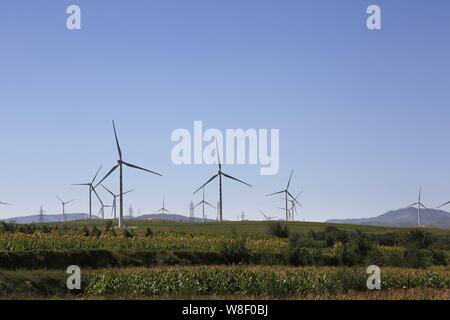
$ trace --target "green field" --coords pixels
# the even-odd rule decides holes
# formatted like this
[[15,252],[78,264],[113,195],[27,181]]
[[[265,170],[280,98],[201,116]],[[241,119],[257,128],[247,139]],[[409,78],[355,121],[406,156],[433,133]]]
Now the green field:
[[[182,299],[196,298],[227,299],[238,298],[269,299],[450,299],[450,231],[445,229],[390,228],[297,222],[286,223],[272,222],[236,222],[193,224],[158,221],[127,221],[127,229],[117,229],[111,221],[81,221],[61,224],[29,225],[0,224],[0,299],[32,299],[36,298],[73,299]],[[65,285],[66,267],[77,264],[82,269],[83,287],[79,291],[69,292]],[[379,265],[383,275],[383,290],[376,292],[368,291],[366,285],[368,265]]]
[[[226,222],[218,223],[220,222],[196,223],[193,224],[189,223],[158,221],[145,221],[129,220],[125,222],[129,228],[134,228],[138,234],[143,234],[148,227],[155,231],[181,232],[186,233],[213,235],[228,235],[234,233],[261,236],[267,235],[267,226],[272,222],[262,221]],[[310,231],[322,231],[326,228],[332,226],[336,227],[342,230],[350,231],[354,231],[358,230],[367,233],[379,234],[391,232],[407,232],[416,228],[404,228],[384,227],[372,226],[340,225],[317,222],[283,222],[284,225],[287,225],[292,232],[306,233]],[[93,225],[102,226],[105,221],[79,221],[66,224],[75,227],[92,226]],[[425,229],[432,234],[450,234],[450,229],[429,228]]]

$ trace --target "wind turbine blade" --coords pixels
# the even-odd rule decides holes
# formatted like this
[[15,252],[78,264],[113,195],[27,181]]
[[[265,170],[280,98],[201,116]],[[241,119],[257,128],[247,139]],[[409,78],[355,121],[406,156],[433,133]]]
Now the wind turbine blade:
[[57,195],[56,197],[63,203],[65,202]]
[[220,153],[219,151],[217,139],[215,140],[216,144],[216,151],[218,159],[218,163],[220,167],[221,164]]
[[276,195],[284,193],[286,191],[282,190],[284,191],[281,191],[267,195],[265,196],[267,197]]
[[91,183],[92,184],[93,184],[97,177],[99,173],[103,166],[103,163],[99,168],[94,177]]
[[449,204],[450,204],[450,200],[449,202],[447,202],[436,208],[438,209],[443,207]]
[[233,177],[224,173],[222,173],[224,176],[230,179],[234,180],[250,187],[254,187],[253,186],[243,181]]
[[115,197],[115,194],[103,185],[101,185],[106,191],[114,197]]
[[268,218],[265,213],[261,210],[260,211],[267,220]]
[[83,183],[79,184],[70,184],[73,186],[90,186],[90,184],[88,183]]
[[95,188],[99,185],[111,175],[119,166],[119,164],[118,164],[114,166],[107,174],[101,181],[100,179],[100,182],[96,184],[97,185],[93,188]]
[[95,189],[96,188],[93,189],[94,193],[101,204],[103,206],[104,206],[103,202],[98,194]]
[[11,204],[3,202],[0,202],[1,205],[11,206]]
[[293,200],[294,201],[301,207],[302,207],[300,203],[298,202],[296,198],[295,199],[289,191],[287,191],[287,193]]
[[416,203],[410,204],[412,205],[407,206],[407,208],[416,206],[418,203],[417,201]]
[[196,205],[193,207],[196,208],[202,204],[204,203],[202,202],[204,201],[200,202]]
[[121,162],[124,164],[129,167],[140,170],[145,171],[159,176],[163,176],[162,175],[156,172],[140,167],[126,162]]
[[68,204],[71,203],[75,201],[75,199],[73,199],[69,201],[64,204]]
[[418,204],[425,209],[427,209],[427,207],[421,203]]
[[193,193],[194,194],[195,194],[202,189],[216,178],[217,178],[219,174],[217,174],[215,175],[204,184]]
[[287,186],[286,190],[287,189],[288,190],[290,185],[293,173],[293,169],[291,172]]
[[134,190],[131,190],[127,191],[121,194],[123,195],[136,191]]
[[298,199],[303,192],[302,190],[295,198],[296,199]]
[[205,204],[211,207],[212,208],[216,209],[214,206],[206,201],[205,200]]
[[116,122],[112,121],[113,125],[113,128],[115,136],[116,143],[119,155],[119,158],[122,159],[122,153],[118,139],[117,133],[116,130],[115,123]]

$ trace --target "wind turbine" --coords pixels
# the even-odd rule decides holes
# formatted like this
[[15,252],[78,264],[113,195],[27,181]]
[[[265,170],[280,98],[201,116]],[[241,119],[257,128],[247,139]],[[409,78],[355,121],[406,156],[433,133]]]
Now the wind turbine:
[[419,188],[419,191],[418,202],[414,203],[408,207],[413,207],[417,205],[418,213],[418,227],[421,227],[421,207],[425,209],[428,208],[422,204],[421,201],[421,188]]
[[99,219],[101,215],[101,219],[104,219],[104,209],[106,208],[113,207],[109,205],[105,205],[104,203],[97,192],[95,188],[92,188],[92,190],[96,196],[101,205],[101,207],[98,213],[98,215]]
[[289,197],[299,205],[301,206],[301,205],[296,199],[289,191],[289,189],[293,173],[293,169],[291,172],[287,186],[284,190],[267,195],[267,197],[284,193],[285,197],[284,199],[285,201],[285,205],[286,221],[289,221],[289,216],[288,199]]
[[[162,208],[155,212],[154,214],[156,214],[161,213],[163,216],[164,217],[164,215],[168,213],[169,214],[171,214],[171,212],[165,208],[165,198],[163,198],[163,204]],[[164,220],[164,218],[162,219]]]
[[252,187],[251,185],[245,182],[231,176],[223,172],[222,173],[222,168],[219,151],[217,141],[216,142],[216,150],[218,161],[218,173],[211,178],[204,184],[193,193],[195,194],[202,189],[211,182],[218,177],[219,179],[219,214],[220,222],[223,222],[223,202],[222,181],[222,177],[225,177],[234,180],[250,187]]
[[0,201],[0,205],[11,206],[11,204],[3,202]]
[[[295,215],[298,215],[297,207],[296,206],[296,202],[297,201],[299,197],[303,192],[302,190],[294,199],[295,200],[288,199],[288,200],[291,204],[291,206],[289,210],[290,216],[290,220],[293,221],[294,221],[295,217]],[[285,200],[285,198],[282,198],[282,200]],[[299,203],[300,207],[302,207],[301,204],[300,205]],[[281,209],[285,210],[282,208],[281,208]]]
[[203,193],[202,191],[203,198],[202,196],[202,201],[198,203],[195,207],[196,208],[201,205],[202,205],[202,212],[203,222],[205,222],[205,205],[211,206],[210,207],[215,209],[215,207],[205,200],[205,191],[203,187]]
[[71,201],[66,201],[62,200],[59,196],[56,196],[60,201],[62,205],[62,220],[64,223],[65,219],[65,209],[66,205],[75,201],[75,199],[69,200]]
[[[93,190],[95,192],[93,184],[97,177],[102,167],[102,165],[101,165],[91,182],[86,183],[74,184],[71,185],[75,186],[88,186],[89,188],[89,218],[91,221],[92,217],[92,194]],[[98,198],[98,195],[97,196]]]
[[270,220],[277,218],[275,217],[267,216],[264,211],[260,210],[260,211],[267,221],[272,221]]
[[[114,217],[115,220],[117,217],[117,199],[120,195],[119,194],[115,194],[110,190],[103,185],[101,185],[113,198],[113,203],[112,205]],[[135,190],[130,190],[128,191],[123,193],[123,195],[133,192]]]
[[100,185],[103,181],[117,169],[119,168],[119,186],[120,194],[119,192],[120,199],[119,224],[119,228],[123,228],[123,211],[124,207],[123,198],[124,193],[123,190],[123,165],[132,168],[144,171],[151,173],[155,175],[162,176],[162,175],[158,173],[123,161],[121,148],[120,147],[114,121],[113,122],[113,127],[119,158],[116,165],[110,170],[107,174],[96,186]]

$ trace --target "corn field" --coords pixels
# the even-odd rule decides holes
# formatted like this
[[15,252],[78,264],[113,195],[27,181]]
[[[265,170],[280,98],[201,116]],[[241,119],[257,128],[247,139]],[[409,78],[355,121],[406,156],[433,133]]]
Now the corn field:
[[[85,293],[89,296],[101,296],[120,295],[151,298],[156,297],[223,296],[267,297],[271,298],[294,297],[311,295],[340,294],[354,291],[359,292],[368,291],[366,284],[367,276],[364,268],[300,268],[268,267],[185,267],[183,268],[110,270],[96,272],[86,276],[87,287]],[[450,270],[437,270],[429,271],[405,269],[384,269],[382,275],[382,290],[411,289],[417,288],[426,289],[438,289],[448,293],[450,289]]]

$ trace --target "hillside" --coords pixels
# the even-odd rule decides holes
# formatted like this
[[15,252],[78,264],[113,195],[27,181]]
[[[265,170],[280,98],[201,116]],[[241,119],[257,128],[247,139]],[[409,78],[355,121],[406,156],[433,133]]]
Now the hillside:
[[[336,219],[325,221],[328,223],[362,225],[396,227],[414,227],[418,225],[417,209],[412,207],[390,211],[377,217],[357,219],[341,219],[343,220]],[[421,209],[421,217],[422,225],[425,226],[441,228],[450,228],[450,213],[442,210],[430,209]]]
[[[146,215],[142,215],[138,217],[132,218],[128,217],[124,217],[125,220],[146,220],[163,221],[184,222],[192,222],[196,223],[204,221],[200,218],[195,217],[192,219],[188,217],[182,215],[176,214],[148,214]],[[215,220],[211,220],[207,219],[207,221],[211,222]]]
[[[44,215],[43,220],[44,221],[40,221],[40,216],[39,214],[33,215],[21,217],[16,217],[4,219],[0,219],[0,221],[10,222],[14,222],[20,224],[43,223],[48,223],[61,222],[61,214],[52,214]],[[89,219],[89,214],[81,213],[74,213],[70,214],[66,214],[65,221],[73,221],[84,220]],[[99,218],[93,215],[93,219],[97,219]]]

